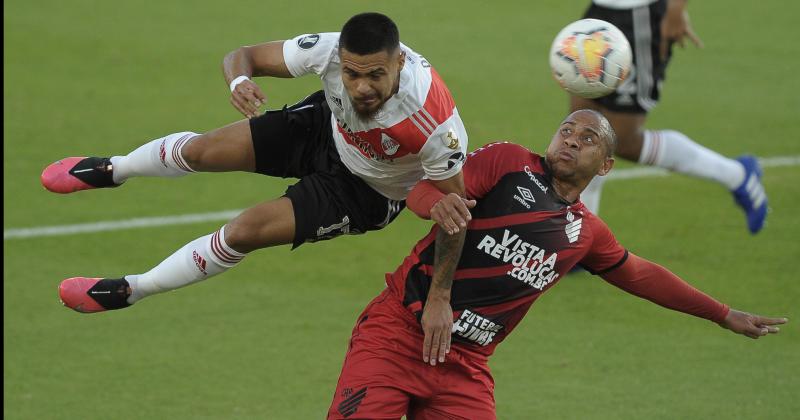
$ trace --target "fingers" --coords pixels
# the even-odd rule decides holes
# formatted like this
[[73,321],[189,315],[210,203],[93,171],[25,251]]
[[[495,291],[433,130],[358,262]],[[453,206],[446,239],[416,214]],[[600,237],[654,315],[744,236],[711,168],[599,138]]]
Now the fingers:
[[432,213],[432,217],[435,222],[450,235],[459,232],[458,224],[448,215],[437,212],[436,215]]
[[266,102],[266,97],[265,95],[257,85],[255,85],[255,89],[253,91],[254,96],[262,103],[260,104],[265,104]]
[[688,37],[696,47],[700,48],[704,48],[704,44],[697,34],[695,33],[691,27],[687,27],[686,34]]
[[423,350],[423,360],[426,364],[427,363],[429,362],[430,354],[430,347],[431,341],[432,339],[430,330],[426,329],[425,329],[424,333]]
[[456,214],[459,219],[455,220],[461,227],[466,228],[467,224],[471,219],[471,214],[464,200],[462,199],[455,205]]
[[449,353],[450,335],[451,329],[445,329],[440,333],[439,352],[439,359],[440,364],[445,362],[446,354]]
[[431,366],[435,366],[437,362],[437,355],[440,362],[444,362],[443,351],[440,356],[439,351],[441,343],[441,334],[439,329],[434,329],[430,342],[429,359]]
[[768,317],[756,316],[754,323],[759,326],[770,325],[777,325],[784,324],[789,320],[786,318],[772,318]]
[[431,217],[444,229],[450,234],[458,233],[461,229],[466,228],[469,222],[472,218],[469,209],[476,205],[476,200],[467,200],[457,195],[452,193],[445,196],[435,204],[431,210]]
[[743,334],[751,338],[756,339],[762,336],[770,334],[775,334],[779,332],[780,328],[769,325],[751,325],[744,330]]
[[258,107],[265,103],[266,97],[257,85],[250,81],[243,81],[237,85],[231,94],[231,102],[237,110],[249,118],[252,118],[260,114]]
[[668,42],[667,38],[662,36],[660,43],[660,54],[662,61],[667,59],[668,47]]

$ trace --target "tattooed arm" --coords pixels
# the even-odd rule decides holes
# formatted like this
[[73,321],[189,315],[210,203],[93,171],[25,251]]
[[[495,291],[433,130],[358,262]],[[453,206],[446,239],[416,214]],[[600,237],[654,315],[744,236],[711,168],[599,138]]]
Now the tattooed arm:
[[435,246],[434,267],[432,282],[423,311],[421,322],[424,333],[423,354],[424,362],[436,365],[438,355],[438,362],[444,363],[446,354],[450,352],[451,336],[453,321],[453,312],[450,303],[453,276],[460,258],[466,234],[466,229],[451,235],[439,227],[437,231]]

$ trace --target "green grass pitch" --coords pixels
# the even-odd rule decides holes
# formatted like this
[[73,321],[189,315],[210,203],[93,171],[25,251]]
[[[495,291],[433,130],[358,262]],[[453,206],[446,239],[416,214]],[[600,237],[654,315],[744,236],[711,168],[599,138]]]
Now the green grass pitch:
[[[550,77],[546,54],[557,30],[580,16],[589,1],[381,1],[307,2],[39,1],[4,1],[4,229],[241,209],[281,194],[290,181],[245,174],[203,174],[177,179],[134,179],[120,189],[59,196],[44,191],[37,180],[44,165],[64,156],[121,154],[165,133],[188,130],[201,132],[238,120],[220,71],[222,56],[236,47],[310,32],[337,31],[349,16],[368,9],[386,12],[398,22],[402,40],[426,56],[448,83],[470,134],[470,150],[492,140],[513,140],[541,152],[567,109],[566,98]],[[219,228],[219,222],[53,237],[4,240],[4,419],[312,419],[326,416],[355,316],[384,285],[383,273],[394,269],[429,225],[407,212],[384,231],[305,246],[291,253],[287,247],[258,251],[229,273],[183,290],[147,299],[127,310],[86,316],[62,308],[57,299],[57,284],[68,276],[115,276],[146,271],[184,243]],[[492,359],[498,415],[500,419],[676,419],[787,419],[800,413],[800,358],[798,258],[800,254],[800,222],[793,212],[800,202],[800,166],[766,168],[764,180],[772,208],[765,231],[751,238],[729,194],[718,185],[678,176],[607,182],[601,214],[627,248],[668,267],[703,290],[738,309],[791,318],[779,335],[756,341],[734,335],[710,323],[651,305],[586,274],[568,277],[535,304],[526,319]],[[800,6],[789,1],[769,6],[754,2],[690,2],[692,22],[707,46],[676,51],[659,107],[650,115],[649,127],[678,129],[728,157],[750,152],[763,157],[800,155],[798,75],[800,60],[794,29]],[[295,101],[320,87],[319,81],[312,77],[299,80],[259,80],[274,108]]]

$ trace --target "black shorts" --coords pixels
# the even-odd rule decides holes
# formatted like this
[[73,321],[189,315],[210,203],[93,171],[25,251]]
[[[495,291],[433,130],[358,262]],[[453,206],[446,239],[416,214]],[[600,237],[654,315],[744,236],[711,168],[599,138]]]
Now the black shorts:
[[671,56],[671,44],[666,59],[660,57],[660,47],[661,37],[660,26],[666,11],[667,0],[660,0],[652,4],[632,9],[610,9],[592,4],[583,17],[599,19],[612,23],[624,33],[631,45],[634,66],[628,78],[612,94],[593,100],[606,108],[617,112],[636,113],[647,113],[657,105],[660,95],[661,85],[665,77],[665,70]]
[[405,206],[405,202],[388,199],[370,187],[361,179],[350,172],[341,161],[332,137],[331,114],[322,90],[291,106],[286,106],[280,110],[270,111],[250,120],[250,125],[256,159],[256,173],[285,178],[300,178],[299,182],[289,187],[284,195],[292,201],[296,225],[293,249],[307,242],[330,239],[343,234],[359,234],[368,231],[381,229],[393,220]]

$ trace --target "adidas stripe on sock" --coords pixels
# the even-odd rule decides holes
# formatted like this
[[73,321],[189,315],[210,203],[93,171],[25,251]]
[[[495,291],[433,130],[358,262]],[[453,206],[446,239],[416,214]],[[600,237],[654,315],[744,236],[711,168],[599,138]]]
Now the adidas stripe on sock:
[[193,138],[200,134],[192,132],[178,132],[146,143],[125,156],[115,156],[110,159],[113,166],[113,179],[115,183],[119,184],[131,177],[139,176],[172,177],[182,176],[193,171],[182,157],[182,149]]

